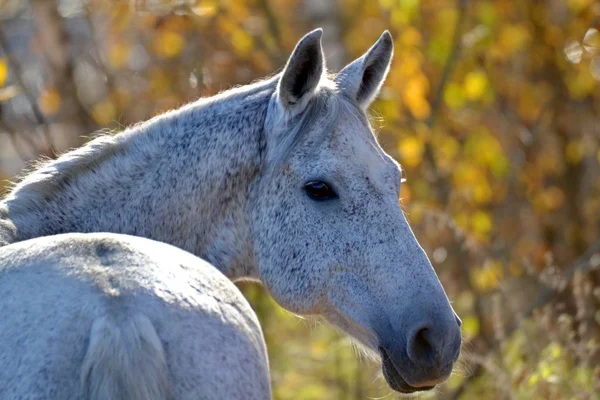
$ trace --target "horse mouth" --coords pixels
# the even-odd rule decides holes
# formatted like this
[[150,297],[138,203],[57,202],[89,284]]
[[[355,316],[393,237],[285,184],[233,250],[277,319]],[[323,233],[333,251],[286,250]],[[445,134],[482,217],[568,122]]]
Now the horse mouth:
[[386,381],[392,390],[405,394],[407,394],[430,390],[436,386],[413,387],[407,383],[391,360],[386,351],[382,346],[379,346],[382,362],[382,370]]

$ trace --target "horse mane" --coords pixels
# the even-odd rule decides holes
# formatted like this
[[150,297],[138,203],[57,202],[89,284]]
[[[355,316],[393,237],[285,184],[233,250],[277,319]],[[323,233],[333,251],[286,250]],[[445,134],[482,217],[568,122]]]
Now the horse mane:
[[[53,160],[46,159],[33,164],[20,178],[13,186],[11,191],[5,198],[0,200],[0,220],[8,218],[7,202],[10,203],[10,217],[40,209],[45,204],[43,200],[51,198],[59,193],[79,176],[94,169],[113,157],[126,151],[132,139],[144,136],[143,142],[135,147],[146,149],[146,154],[161,150],[160,146],[148,138],[153,135],[151,128],[160,124],[187,110],[193,109],[219,107],[224,103],[236,99],[241,101],[270,88],[274,89],[280,76],[275,76],[248,85],[235,87],[210,97],[201,98],[178,109],[169,111],[154,117],[144,122],[133,125],[117,135],[105,131],[83,146],[65,153]],[[137,135],[143,131],[147,131],[148,135]]]
[[71,181],[83,173],[92,169],[123,150],[123,143],[111,134],[104,133],[89,142],[81,147],[68,152],[53,160],[46,159],[34,164],[30,171],[25,173],[20,181],[15,184],[10,194],[5,200],[18,200],[10,203],[10,215],[18,214],[34,210],[39,207],[41,199],[51,197]]

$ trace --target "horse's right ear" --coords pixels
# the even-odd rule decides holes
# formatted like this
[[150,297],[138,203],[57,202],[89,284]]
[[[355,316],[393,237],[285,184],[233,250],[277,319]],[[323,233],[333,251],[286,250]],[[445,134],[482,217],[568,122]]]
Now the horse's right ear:
[[297,44],[285,67],[278,84],[278,97],[281,104],[285,109],[297,107],[302,108],[314,93],[324,73],[324,57],[321,43],[322,29],[318,28],[305,35]]

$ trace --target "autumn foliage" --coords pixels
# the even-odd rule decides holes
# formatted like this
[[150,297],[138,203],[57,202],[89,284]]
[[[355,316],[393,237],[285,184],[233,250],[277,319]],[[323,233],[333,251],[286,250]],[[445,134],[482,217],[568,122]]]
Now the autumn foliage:
[[[403,165],[406,180],[400,194],[409,218],[463,322],[464,350],[458,370],[440,390],[424,396],[443,399],[598,399],[600,383],[600,2],[591,0],[508,1],[504,0],[352,0],[308,1],[293,0],[105,1],[45,1],[0,0],[0,178],[11,179],[29,160],[84,143],[82,137],[104,127],[116,130],[203,96],[268,75],[281,68],[298,37],[316,26],[325,27],[325,50],[335,68],[362,54],[386,28],[395,36],[395,57],[388,79],[372,111],[372,121],[383,147]],[[258,286],[243,284],[243,288],[261,318],[270,353],[274,395],[277,400],[395,398],[381,378],[377,364],[361,358],[352,348],[349,339],[319,321],[301,320],[280,309]]]

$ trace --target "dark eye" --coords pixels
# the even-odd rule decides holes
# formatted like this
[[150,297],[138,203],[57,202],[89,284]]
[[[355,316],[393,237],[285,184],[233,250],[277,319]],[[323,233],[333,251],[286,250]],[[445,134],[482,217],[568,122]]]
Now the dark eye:
[[310,198],[320,201],[332,199],[337,197],[337,195],[334,191],[329,185],[324,182],[320,181],[310,181],[305,184],[304,188]]

